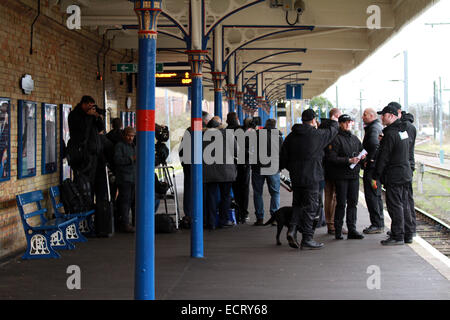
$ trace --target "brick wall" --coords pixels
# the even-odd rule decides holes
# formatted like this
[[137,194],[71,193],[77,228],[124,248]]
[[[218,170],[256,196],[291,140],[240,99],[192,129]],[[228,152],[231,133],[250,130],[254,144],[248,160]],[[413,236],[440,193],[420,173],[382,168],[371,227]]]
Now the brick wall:
[[[85,30],[68,30],[65,25],[66,15],[61,12],[59,6],[53,6],[54,1],[41,1],[41,14],[34,25],[33,54],[30,54],[31,25],[37,14],[37,1],[27,0],[1,0],[0,8],[0,97],[11,98],[11,176],[9,181],[0,182],[0,259],[22,249],[26,244],[22,226],[15,201],[16,194],[37,190],[47,191],[50,186],[58,184],[60,175],[59,162],[60,117],[59,105],[63,103],[75,106],[83,95],[92,95],[99,106],[103,106],[103,83],[97,79],[97,71],[99,66],[105,80],[105,90],[107,94],[107,107],[111,108],[112,117],[118,116],[120,111],[125,111],[126,96],[131,95],[133,103],[131,111],[135,111],[136,90],[131,94],[127,93],[126,78],[122,75],[124,84],[120,85],[121,75],[111,71],[111,65],[128,59],[125,51],[107,50],[108,45],[103,43],[103,37],[97,31]],[[36,140],[37,144],[36,163],[36,176],[17,180],[17,112],[19,99],[29,100],[37,102],[37,121]],[[58,168],[57,173],[41,175],[41,102],[58,104],[57,120]],[[35,88],[31,95],[25,95],[18,84],[23,74],[30,74],[34,80]],[[103,61],[106,52],[106,68],[103,74]],[[51,205],[49,200],[46,206],[51,213]]]

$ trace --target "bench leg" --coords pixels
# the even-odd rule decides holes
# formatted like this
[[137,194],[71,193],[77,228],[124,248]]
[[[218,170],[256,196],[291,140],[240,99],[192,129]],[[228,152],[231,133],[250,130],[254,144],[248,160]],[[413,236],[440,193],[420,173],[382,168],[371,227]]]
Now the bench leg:
[[78,219],[76,222],[66,227],[66,239],[70,241],[68,242],[86,242],[87,240],[82,234],[80,231],[79,226],[80,223]]
[[35,259],[56,258],[60,258],[60,255],[54,250],[50,244],[51,240],[50,235],[44,232],[45,233],[40,233],[26,234],[27,244],[27,248],[25,253],[22,257],[22,259]]
[[51,245],[54,249],[67,250],[71,250],[75,248],[75,247],[67,238],[66,232],[66,228],[62,228],[60,229],[58,228],[51,233],[51,239],[50,243]]

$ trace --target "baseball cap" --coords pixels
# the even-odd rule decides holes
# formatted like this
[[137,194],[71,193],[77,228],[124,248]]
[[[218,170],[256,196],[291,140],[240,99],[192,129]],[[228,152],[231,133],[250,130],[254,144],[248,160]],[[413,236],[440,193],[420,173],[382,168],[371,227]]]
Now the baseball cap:
[[398,112],[398,110],[402,110],[400,109],[402,108],[400,104],[396,102],[391,102],[386,106],[388,106],[395,108]]
[[302,116],[302,121],[310,121],[316,118],[316,114],[313,109],[307,109],[303,111]]
[[377,114],[382,115],[387,114],[385,113],[390,113],[397,116],[398,114],[398,109],[396,107],[391,105],[386,105],[388,106],[384,107],[382,111],[378,111]]
[[338,119],[338,122],[355,121],[354,120],[350,115],[346,114],[342,114]]

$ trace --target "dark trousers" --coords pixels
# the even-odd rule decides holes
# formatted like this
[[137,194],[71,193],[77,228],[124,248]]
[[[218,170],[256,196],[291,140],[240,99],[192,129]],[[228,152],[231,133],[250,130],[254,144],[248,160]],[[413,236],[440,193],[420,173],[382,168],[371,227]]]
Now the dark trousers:
[[319,205],[319,184],[306,187],[293,187],[293,200],[292,204],[293,210],[292,219],[291,217],[290,225],[297,225],[303,237],[303,241],[307,241],[312,240],[314,233],[314,220],[317,220],[319,213],[320,206]]
[[[228,220],[228,212],[230,207],[231,201],[231,194],[232,182],[217,182],[215,183],[207,183],[204,185],[206,190],[204,200],[205,198],[204,207],[204,220],[207,228],[211,229],[215,229],[216,214],[218,208],[219,210],[219,226],[225,224]],[[220,199],[218,202],[218,193],[220,193]]]
[[192,216],[191,209],[192,205],[191,204],[192,199],[191,190],[191,166],[189,165],[183,165],[184,182],[183,199],[183,208],[185,216],[191,217]]
[[125,226],[130,225],[130,208],[132,212],[131,225],[135,225],[135,208],[134,204],[135,194],[135,184],[130,182],[123,182],[118,184],[118,188],[119,192],[117,199],[117,216],[115,217],[119,222],[119,226]]
[[386,191],[386,201],[387,209],[392,221],[391,226],[391,237],[397,240],[404,240],[404,238],[408,238],[413,236],[414,231],[411,214],[409,206],[408,197],[408,191],[409,187],[407,182],[406,184],[396,185],[385,185]]
[[334,221],[334,225],[336,232],[336,234],[340,234],[342,230],[344,216],[346,216],[346,222],[349,233],[356,231],[357,211],[357,207],[359,191],[359,178],[354,179],[337,180],[335,181],[336,191],[336,205]]
[[413,193],[412,182],[411,182],[407,184],[408,194],[408,203],[410,211],[411,219],[411,224],[413,231],[413,233],[416,233],[416,217],[415,206],[413,197]]
[[249,197],[250,172],[250,165],[237,165],[237,176],[236,181],[232,183],[234,198],[236,202],[239,207],[239,220],[242,221],[249,215],[248,211]]
[[384,220],[383,207],[382,194],[381,183],[378,179],[377,184],[377,189],[373,189],[371,184],[372,180],[373,169],[364,169],[363,182],[365,199],[369,214],[371,225],[377,228],[384,228]]

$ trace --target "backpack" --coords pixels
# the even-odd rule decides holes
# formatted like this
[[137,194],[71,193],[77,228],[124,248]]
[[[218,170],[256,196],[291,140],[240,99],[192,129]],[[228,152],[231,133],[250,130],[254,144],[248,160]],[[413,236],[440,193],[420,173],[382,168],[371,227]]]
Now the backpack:
[[66,178],[60,186],[60,197],[64,207],[65,214],[71,214],[78,213],[86,211],[84,203],[82,197],[77,188],[74,182],[70,178]]

